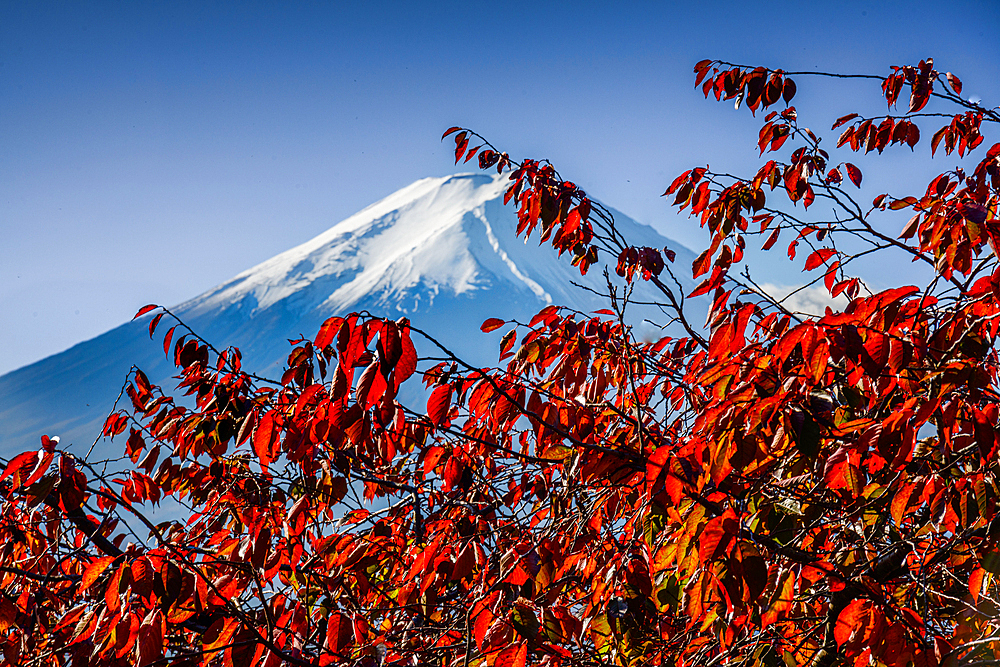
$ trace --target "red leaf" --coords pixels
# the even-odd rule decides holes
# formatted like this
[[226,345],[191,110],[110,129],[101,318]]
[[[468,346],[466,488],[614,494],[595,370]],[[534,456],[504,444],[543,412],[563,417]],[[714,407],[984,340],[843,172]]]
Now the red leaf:
[[789,79],[786,79],[783,88],[782,93],[782,97],[786,105],[791,101],[794,96],[796,92],[796,86],[793,80]]
[[831,248],[821,248],[810,254],[807,259],[805,265],[805,270],[810,271],[824,264],[832,255],[836,254],[835,250]]
[[870,332],[868,338],[864,344],[864,348],[868,353],[875,365],[874,371],[880,371],[885,368],[889,357],[889,337],[877,332]]
[[910,113],[918,112],[926,105],[929,100],[930,94],[930,87],[926,84],[918,83],[913,85],[911,93],[909,108]]
[[481,326],[481,330],[485,333],[488,333],[497,329],[503,326],[506,322],[504,320],[497,318],[490,318],[485,320]]
[[854,165],[850,163],[845,163],[845,169],[847,172],[849,178],[856,187],[860,188],[862,180],[862,171]]
[[654,451],[647,461],[646,470],[646,483],[648,487],[652,487],[655,483],[668,459],[671,452],[671,448],[667,446],[661,446]]
[[986,221],[988,214],[987,208],[977,202],[971,201],[962,201],[957,204],[956,208],[961,215],[966,219],[978,225]]
[[151,304],[141,307],[133,318],[133,320],[138,318],[154,309],[158,307],[156,304]]
[[152,386],[144,372],[140,369],[136,369],[134,376],[136,387],[140,390],[141,396],[146,397],[150,396],[152,392]]
[[840,147],[852,140],[855,132],[855,128],[851,127],[847,127],[842,133],[838,140],[836,147]]
[[714,558],[717,551],[727,547],[735,531],[736,524],[731,512],[726,515],[716,517],[707,523],[699,539],[699,553],[700,559],[703,564]]
[[384,376],[379,371],[379,364],[377,360],[373,360],[364,371],[359,379],[356,391],[356,397],[358,404],[368,411],[375,403],[381,399],[387,387]]
[[28,473],[36,465],[38,456],[37,452],[29,451],[20,454],[10,461],[0,478],[0,483],[9,476],[14,475],[13,489],[18,488],[25,476],[19,474],[22,470],[27,469]]
[[527,651],[527,646],[525,642],[518,642],[518,643],[507,647],[499,653],[493,667],[524,667],[526,663]]
[[354,631],[354,637],[355,643],[361,644],[366,642],[369,634],[369,626],[366,618],[359,614],[355,614],[352,620],[352,623]]
[[904,240],[911,238],[916,232],[918,228],[921,214],[917,213],[910,219],[901,232],[898,238]]
[[838,646],[842,645],[849,639],[856,629],[860,626],[864,616],[869,612],[871,605],[869,601],[861,599],[855,599],[844,609],[843,609],[838,617],[834,632],[834,636]]
[[153,334],[159,322],[163,318],[164,313],[159,313],[151,319],[149,326],[149,334],[151,340],[153,335]]
[[430,474],[438,464],[445,453],[445,451],[442,447],[436,446],[432,446],[424,456],[423,467],[424,477]]
[[142,667],[160,661],[164,654],[164,625],[162,611],[157,608],[148,613],[138,630],[138,642],[137,646],[138,664]]
[[485,598],[476,602],[473,606],[470,614],[473,624],[473,632],[476,643],[480,650],[482,650],[485,637],[495,618],[492,607],[501,594],[497,591],[494,591]]
[[321,326],[314,341],[315,349],[322,350],[332,343],[333,340],[339,331],[343,321],[342,317],[331,317],[324,322]]
[[273,411],[265,414],[257,426],[253,441],[253,446],[254,450],[261,462],[262,467],[267,467],[274,459],[272,455],[272,444],[277,438],[275,423],[275,416]]
[[701,253],[694,261],[692,265],[692,269],[693,277],[696,278],[708,271],[711,266],[712,252],[713,248],[708,248]]
[[769,149],[771,151],[778,151],[791,135],[788,131],[788,125],[782,125],[775,128],[775,135],[771,142]]
[[394,381],[397,389],[401,383],[413,375],[416,370],[417,364],[417,356],[415,348],[411,340],[409,323],[405,317],[396,323],[399,327],[400,343],[401,350],[400,355],[393,372]]
[[692,293],[688,295],[688,298],[692,298],[703,295],[711,291],[712,287],[712,277],[710,276],[697,285],[695,289]]
[[170,345],[176,326],[170,328],[165,336],[163,346],[165,354],[169,359],[169,351]]
[[824,281],[826,288],[830,291],[834,290],[834,285],[836,281],[837,269],[840,263],[839,261],[835,261],[830,266],[824,276]]
[[505,358],[510,352],[516,341],[516,330],[512,329],[503,336],[500,342],[500,359]]
[[941,128],[933,135],[931,140],[932,156],[933,157],[939,144],[944,137],[948,130],[950,126],[945,126]]
[[443,490],[447,492],[455,488],[460,480],[464,471],[461,460],[456,456],[452,455],[448,460],[444,469],[444,486]]
[[353,624],[352,620],[346,615],[339,612],[334,612],[328,617],[327,634],[327,646],[329,650],[335,653],[341,653],[345,648],[349,646],[354,635]]
[[451,134],[452,134],[461,130],[463,128],[455,126],[457,127],[452,127],[445,131],[441,138],[442,140]]
[[781,229],[782,228],[778,227],[773,230],[771,234],[762,246],[762,250],[766,251],[770,249],[776,242],[779,236]]
[[962,83],[960,79],[955,75],[950,72],[946,72],[946,78],[949,84],[952,88],[954,90],[955,94],[960,96],[962,93]]
[[437,386],[432,392],[428,400],[427,407],[427,414],[434,425],[439,426],[443,423],[449,409],[452,395],[452,389],[451,385],[446,384]]
[[203,649],[206,653],[211,654],[220,650],[230,644],[233,636],[240,625],[240,620],[232,618],[218,618],[209,628],[202,637]]
[[455,136],[456,149],[455,150],[455,161],[456,165],[460,161],[468,146],[469,140],[467,132],[464,131]]
[[535,325],[541,322],[545,322],[547,325],[554,320],[557,315],[558,308],[554,305],[548,305],[531,318],[528,327],[535,327]]
[[837,120],[833,125],[831,129],[836,129],[851,120],[858,117],[858,113],[853,113],[846,115],[839,118]]
[[118,611],[121,605],[120,588],[120,584],[123,573],[129,569],[127,563],[123,563],[118,566],[105,591],[105,603],[109,611],[113,613]]

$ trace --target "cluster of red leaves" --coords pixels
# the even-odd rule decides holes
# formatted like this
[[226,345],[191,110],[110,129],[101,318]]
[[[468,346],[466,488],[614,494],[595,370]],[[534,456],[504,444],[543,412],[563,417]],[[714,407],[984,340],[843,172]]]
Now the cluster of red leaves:
[[[327,319],[312,340],[296,340],[279,382],[246,373],[237,350],[217,350],[179,323],[164,335],[163,348],[179,370],[176,400],[134,368],[124,389],[130,405],[109,415],[102,434],[124,439],[125,465],[76,457],[52,439],[9,461],[0,477],[0,636],[4,665],[435,665],[505,667],[613,664],[921,667],[990,664],[1000,659],[1000,364],[995,345],[1000,325],[1000,270],[996,258],[1000,143],[967,174],[959,169],[934,179],[922,198],[879,196],[867,213],[842,187],[841,170],[860,189],[862,172],[850,162],[834,166],[791,107],[764,120],[760,153],[799,141],[786,161],[770,160],[751,178],[732,178],[698,167],[679,176],[667,190],[675,206],[699,217],[711,240],[691,269],[710,305],[706,331],[690,324],[683,296],[669,290],[671,251],[632,246],[617,232],[612,215],[544,162],[516,162],[487,144],[469,149],[474,133],[454,127],[457,161],[479,155],[482,169],[510,169],[506,200],[518,207],[518,235],[537,235],[586,272],[602,249],[617,257],[617,275],[654,284],[685,335],[638,342],[626,322],[626,301],[609,293],[609,309],[587,314],[549,305],[525,325],[489,318],[481,330],[500,331],[500,368],[473,368],[443,349],[421,362],[410,323],[358,313]],[[851,299],[845,309],[816,316],[797,314],[732,270],[746,260],[747,236],[767,234],[766,251],[784,229],[793,234],[787,256],[808,245],[803,276]],[[696,66],[697,82],[719,99],[740,97],[752,111],[791,99],[795,87],[783,72],[754,68],[718,69],[709,60]],[[928,284],[867,293],[845,269],[871,249],[908,255],[928,268]],[[893,70],[883,90],[891,105],[906,82],[914,87],[911,114],[925,107],[937,75],[926,64]],[[908,207],[917,212],[898,239],[884,234],[873,219]],[[400,386],[422,376],[428,395],[425,409],[410,410],[398,401]],[[839,212],[827,221],[810,205],[821,196]],[[162,503],[172,518],[155,524],[151,513]],[[151,337],[166,314],[163,310],[148,322]]]
[[852,113],[837,120],[831,129],[836,129],[848,122],[854,120],[853,124],[843,131],[837,143],[838,148],[846,144],[855,152],[863,150],[867,153],[874,149],[880,153],[889,145],[899,143],[908,145],[912,150],[919,141],[920,135],[918,125],[908,120],[896,120],[890,117],[885,117],[881,122],[876,124],[874,119],[860,119],[858,114]]
[[702,60],[695,67],[696,78],[695,85],[700,85],[706,98],[713,93],[717,100],[737,99],[737,107],[744,102],[754,115],[758,108],[763,109],[783,100],[787,106],[796,93],[796,84],[780,70],[769,70],[763,67],[749,68],[711,60]]
[[[975,106],[961,100],[962,82],[950,72],[943,76],[933,69],[933,59],[928,59],[917,66],[893,67],[893,73],[882,81],[883,94],[889,107],[895,107],[904,84],[911,86],[911,93],[907,117],[897,118],[890,116],[866,119],[853,112],[835,121],[832,130],[850,121],[854,121],[840,136],[837,146],[849,145],[855,153],[863,148],[866,154],[874,149],[880,153],[890,144],[907,144],[912,150],[921,138],[919,128],[911,119],[921,115],[946,115],[942,114],[918,114],[935,94],[961,103],[965,106]],[[976,107],[968,111],[952,116],[951,123],[936,131],[931,140],[931,150],[933,156],[942,140],[945,146],[945,152],[948,156],[957,149],[960,156],[976,148],[983,140],[980,130],[984,117],[983,112]],[[933,83],[942,79],[946,81],[952,92],[934,93]]]

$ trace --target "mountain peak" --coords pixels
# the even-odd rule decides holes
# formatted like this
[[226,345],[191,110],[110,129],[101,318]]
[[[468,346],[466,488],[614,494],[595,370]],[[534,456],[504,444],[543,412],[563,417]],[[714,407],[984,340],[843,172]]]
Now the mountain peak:
[[[598,266],[583,278],[565,257],[559,258],[551,247],[538,245],[537,237],[525,241],[517,237],[515,207],[502,204],[508,176],[480,173],[421,179],[369,206],[308,241],[283,252],[171,310],[200,335],[217,346],[237,345],[244,353],[244,366],[261,374],[278,375],[290,348],[286,339],[297,336],[311,337],[326,318],[356,310],[394,318],[403,315],[473,364],[496,364],[496,339],[479,334],[479,325],[489,317],[526,320],[547,304],[567,305],[585,312],[608,306],[600,297],[573,284],[580,283],[603,292],[606,286]],[[0,377],[0,452],[36,445],[41,433],[93,441],[132,363],[138,365],[155,382],[169,385],[173,369],[164,359],[162,348],[147,337],[143,321],[126,324],[64,352]],[[635,245],[675,249],[679,264],[694,259],[690,252],[622,214],[614,212],[619,231]],[[637,285],[636,300],[654,300],[648,284]]]

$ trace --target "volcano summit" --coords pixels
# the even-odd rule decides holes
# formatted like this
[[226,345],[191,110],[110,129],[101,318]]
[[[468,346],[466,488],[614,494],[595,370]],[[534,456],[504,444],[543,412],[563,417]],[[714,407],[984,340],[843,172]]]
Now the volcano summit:
[[[290,349],[288,338],[312,337],[321,323],[330,316],[363,310],[391,318],[404,316],[464,359],[476,364],[496,364],[497,340],[479,333],[479,325],[489,317],[526,320],[547,304],[564,305],[586,312],[607,306],[607,302],[579,285],[606,292],[606,283],[598,265],[583,278],[567,258],[558,258],[551,247],[522,242],[516,235],[517,216],[514,207],[502,204],[507,177],[474,174],[421,179],[355,214],[311,240],[277,255],[171,310],[202,337],[220,348],[234,344],[242,350],[244,367],[261,375],[277,377]],[[142,368],[153,382],[172,387],[173,366],[167,362],[158,341],[149,341],[146,318],[121,326],[50,357],[0,377],[0,455],[36,447],[41,434],[60,435],[63,443],[82,447],[94,442],[132,364]],[[686,267],[693,258],[691,252],[621,213],[614,212],[617,228],[633,246],[669,247],[677,253],[677,266]],[[657,299],[648,285],[639,283],[634,297],[638,302]],[[418,350],[427,355],[434,351],[416,337]],[[653,310],[633,319],[635,323],[659,313]]]

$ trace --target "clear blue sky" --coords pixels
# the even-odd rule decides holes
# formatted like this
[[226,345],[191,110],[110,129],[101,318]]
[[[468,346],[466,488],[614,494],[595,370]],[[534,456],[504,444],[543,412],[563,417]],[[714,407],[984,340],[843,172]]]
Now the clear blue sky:
[[[1000,2],[982,2],[697,3],[388,3],[48,2],[0,0],[0,374],[63,349],[125,321],[145,302],[176,304],[319,232],[414,179],[457,171],[438,137],[450,124],[473,126],[516,156],[546,157],[596,196],[690,246],[701,242],[685,218],[674,217],[659,195],[676,173],[705,162],[734,171],[750,166],[758,119],[705,100],[692,89],[691,65],[706,57],[789,69],[884,73],[890,64],[914,63],[927,55],[964,78],[967,93],[1000,103]],[[799,109],[815,112],[817,128],[854,107],[854,95],[878,92],[799,79]]]

